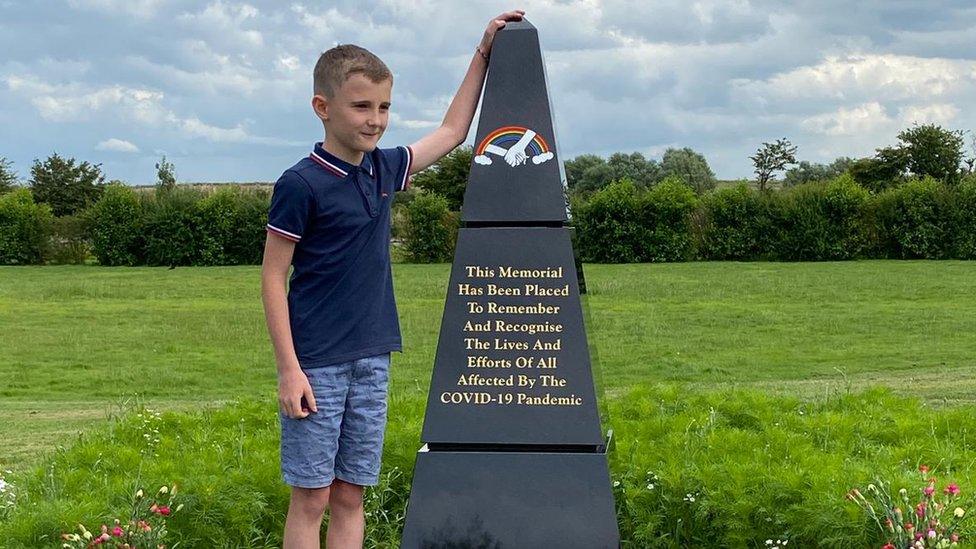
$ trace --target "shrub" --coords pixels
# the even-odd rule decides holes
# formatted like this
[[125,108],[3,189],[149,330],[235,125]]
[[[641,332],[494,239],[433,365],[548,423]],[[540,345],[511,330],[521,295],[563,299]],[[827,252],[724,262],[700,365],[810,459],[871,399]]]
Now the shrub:
[[957,211],[952,201],[953,195],[944,184],[930,177],[925,177],[888,190],[871,198],[868,215],[876,255],[882,257],[916,259],[940,259],[950,257],[953,250],[953,242],[956,232],[953,227]]
[[648,236],[644,226],[639,222],[642,206],[636,186],[628,178],[613,183],[595,193],[589,200],[578,199],[574,201],[573,220],[577,235],[578,252],[582,261],[605,263],[631,263],[643,261],[643,252]]
[[236,265],[261,263],[263,252],[269,198],[266,191],[249,191],[234,187],[226,188],[219,189],[209,196],[199,201],[197,207],[202,238],[200,242],[200,264]]
[[704,260],[751,260],[765,258],[769,255],[769,251],[773,227],[771,213],[771,206],[775,195],[754,191],[745,184],[741,183],[733,187],[720,189],[704,196],[695,217],[694,231],[699,255]]
[[976,174],[970,174],[961,181],[956,195],[957,207],[957,212],[955,256],[962,259],[976,259]]
[[421,195],[412,200],[406,208],[405,239],[404,245],[409,262],[432,263],[450,261],[453,255],[459,223],[457,214],[449,210],[447,200],[439,195],[431,193]]
[[777,259],[793,261],[813,261],[849,259],[860,255],[865,240],[862,218],[864,206],[868,198],[868,192],[857,184],[850,175],[845,174],[826,183],[812,183],[795,187],[784,195],[781,201],[780,229],[777,236]]
[[129,266],[141,263],[143,255],[141,249],[144,241],[141,236],[144,222],[142,205],[132,188],[116,182],[107,185],[101,198],[83,214],[86,220],[93,253],[100,264],[108,266]]
[[646,236],[642,243],[641,260],[655,262],[688,260],[692,255],[691,216],[697,205],[698,201],[694,191],[679,178],[674,176],[670,176],[639,197],[641,214],[640,218],[633,220],[645,226],[642,231]]
[[197,206],[202,196],[200,192],[192,188],[178,187],[173,190],[145,197],[143,205],[146,213],[143,229],[145,264],[152,266],[186,266],[212,264],[219,252],[215,239],[207,238],[203,231],[203,224]]
[[52,226],[52,236],[50,246],[50,260],[55,263],[62,264],[83,264],[89,255],[90,245],[84,215],[73,215],[54,218]]
[[53,217],[51,209],[47,204],[36,204],[29,190],[21,188],[0,196],[0,264],[41,264],[46,260]]

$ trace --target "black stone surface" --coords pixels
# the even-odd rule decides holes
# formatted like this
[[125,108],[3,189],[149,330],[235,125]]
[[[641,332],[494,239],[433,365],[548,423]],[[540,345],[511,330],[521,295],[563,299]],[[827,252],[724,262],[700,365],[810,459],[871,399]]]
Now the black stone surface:
[[[431,444],[567,445],[596,447],[603,444],[569,228],[465,228],[460,231],[445,306],[421,440]],[[548,313],[514,313],[500,308],[520,306]],[[509,277],[517,271],[536,272],[552,276],[521,278]],[[527,332],[529,326],[562,331]],[[521,331],[507,331],[510,326],[520,327]],[[564,295],[530,295],[550,292]],[[516,292],[522,295],[489,295]],[[478,306],[483,312],[471,312]]]
[[596,453],[438,452],[420,451],[417,457],[413,485],[401,547],[405,549],[499,549],[530,548],[591,549],[620,547],[606,454]]
[[[474,156],[462,209],[462,221],[469,224],[506,222],[525,223],[564,222],[567,218],[563,184],[565,177],[558,155],[544,66],[537,31],[529,21],[511,22],[496,35],[492,48],[476,136]],[[522,138],[528,139],[524,161],[512,166],[505,159],[504,155],[519,143]],[[531,130],[536,136],[526,135],[526,130]]]

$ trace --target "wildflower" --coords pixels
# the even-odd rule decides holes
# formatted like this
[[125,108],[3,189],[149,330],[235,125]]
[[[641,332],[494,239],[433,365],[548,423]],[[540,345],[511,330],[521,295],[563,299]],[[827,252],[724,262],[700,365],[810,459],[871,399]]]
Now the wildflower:
[[896,548],[891,542],[887,543],[881,548],[884,549],[896,549]]
[[647,489],[649,490],[653,490],[655,487],[656,486],[652,483],[650,483],[647,485]]
[[913,524],[909,522],[910,523],[905,523],[905,527],[904,525],[905,530],[910,531],[914,529],[914,525]]
[[770,546],[773,544],[773,540],[769,539],[768,538],[765,542],[765,545]]
[[167,516],[171,514],[171,509],[167,506],[163,506],[158,509],[158,513],[163,516]]
[[938,536],[937,535],[936,531],[934,529],[930,529],[927,533],[927,537],[930,539],[933,539]]
[[116,537],[121,537],[125,534],[121,527],[117,526],[115,526],[112,530],[112,535]]
[[956,507],[954,510],[954,516],[957,518],[962,518],[965,514],[965,510],[960,507]]
[[925,516],[926,508],[926,503],[924,502],[920,502],[916,507],[915,512],[916,514],[919,518],[923,518]]
[[169,493],[168,492],[168,487],[164,485],[158,491],[158,493],[163,494]]
[[945,494],[954,496],[959,494],[960,490],[957,484],[953,483],[947,486],[944,490]]
[[935,490],[934,486],[930,484],[923,489],[923,493],[927,496],[931,496],[934,492]]
[[927,465],[922,464],[921,466],[920,464],[918,469],[923,475],[928,473],[930,469]]
[[950,536],[950,540],[955,543],[959,541],[959,537],[958,534],[954,533]]
[[139,489],[136,493],[136,498],[141,498],[143,497],[143,493],[142,489]]

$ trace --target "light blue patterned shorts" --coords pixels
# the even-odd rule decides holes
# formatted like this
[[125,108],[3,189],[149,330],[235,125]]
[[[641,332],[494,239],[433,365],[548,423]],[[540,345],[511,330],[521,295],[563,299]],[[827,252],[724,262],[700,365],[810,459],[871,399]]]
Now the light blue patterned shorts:
[[387,411],[387,393],[390,358],[389,353],[343,363],[303,370],[312,388],[318,412],[301,419],[289,418],[279,410],[281,429],[281,468],[285,483],[291,486],[306,488],[329,487],[335,478],[355,485],[372,486],[378,484]]

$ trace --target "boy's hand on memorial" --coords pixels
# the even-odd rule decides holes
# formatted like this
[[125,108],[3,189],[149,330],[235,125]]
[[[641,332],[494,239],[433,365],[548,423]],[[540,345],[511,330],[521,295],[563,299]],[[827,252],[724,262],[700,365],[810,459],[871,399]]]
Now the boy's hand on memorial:
[[295,368],[279,375],[279,406],[286,416],[293,419],[301,419],[307,417],[310,413],[317,413],[317,408],[313,392],[305,374],[300,368]]
[[520,21],[525,14],[524,10],[515,10],[503,13],[492,19],[487,26],[479,47],[485,56],[489,55],[494,38],[497,31],[505,27],[508,21]]

